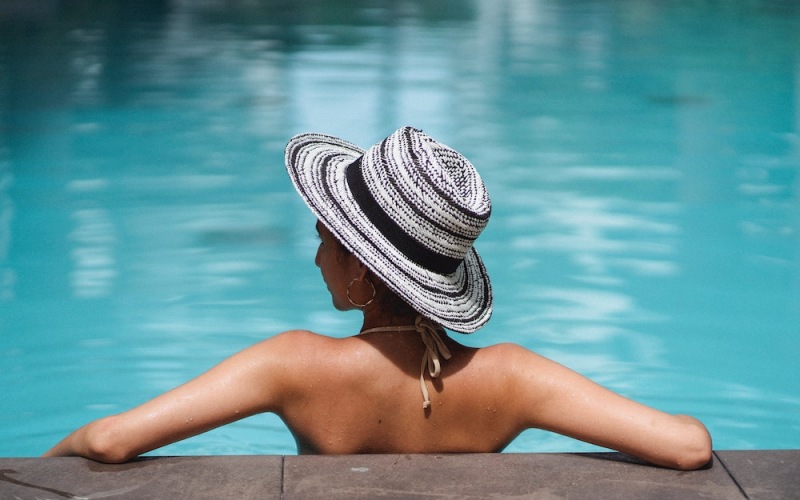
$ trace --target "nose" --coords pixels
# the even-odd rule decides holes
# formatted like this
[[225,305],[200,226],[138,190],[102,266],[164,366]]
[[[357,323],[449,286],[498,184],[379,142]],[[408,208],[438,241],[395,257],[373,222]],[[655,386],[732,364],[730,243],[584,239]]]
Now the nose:
[[320,255],[322,247],[322,245],[320,244],[317,250],[315,257],[315,265],[318,267],[320,267]]

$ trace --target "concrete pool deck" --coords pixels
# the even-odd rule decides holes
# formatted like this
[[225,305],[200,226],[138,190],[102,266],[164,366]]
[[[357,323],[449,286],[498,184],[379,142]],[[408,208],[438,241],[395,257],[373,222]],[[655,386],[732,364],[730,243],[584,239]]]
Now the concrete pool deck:
[[197,456],[144,458],[120,465],[102,464],[80,458],[0,458],[0,499],[129,498],[133,499],[222,498],[248,499],[429,498],[543,498],[683,499],[699,498],[722,499],[779,499],[800,498],[800,450],[771,451],[716,451],[711,466],[699,471],[683,472],[647,466],[618,453],[578,453],[418,455],[274,456]]

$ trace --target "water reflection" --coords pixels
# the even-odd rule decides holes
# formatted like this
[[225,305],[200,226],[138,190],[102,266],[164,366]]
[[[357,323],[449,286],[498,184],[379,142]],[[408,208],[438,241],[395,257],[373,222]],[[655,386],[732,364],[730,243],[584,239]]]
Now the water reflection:
[[[11,174],[7,171],[8,167],[8,162],[4,161],[0,155],[0,302],[4,302],[13,300],[15,296],[14,287],[16,279],[15,271],[9,266],[10,258],[9,254],[10,250],[12,235],[11,225],[13,219],[14,207],[13,202],[8,193],[12,180]],[[2,144],[0,141],[0,148]]]
[[74,269],[71,273],[71,283],[75,296],[85,298],[103,296],[109,294],[117,275],[116,262],[114,256],[115,232],[107,210],[99,209],[82,209],[73,212],[72,217],[75,224],[75,228],[70,235],[75,245],[71,253],[74,264]]

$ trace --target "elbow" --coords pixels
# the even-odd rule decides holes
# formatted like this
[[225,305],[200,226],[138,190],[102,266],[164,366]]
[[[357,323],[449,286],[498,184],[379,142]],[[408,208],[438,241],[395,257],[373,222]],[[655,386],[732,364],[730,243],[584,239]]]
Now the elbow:
[[706,467],[712,461],[712,450],[710,438],[708,438],[705,443],[699,446],[686,456],[685,460],[681,463],[680,470],[694,470]]
[[110,416],[92,423],[86,430],[85,453],[86,457],[99,462],[108,463],[123,463],[128,461],[137,455],[132,448],[126,445],[126,441],[120,432],[118,425],[116,425],[114,416]]
[[710,434],[704,425],[695,419],[688,417],[689,421],[684,434],[684,441],[677,456],[673,467],[680,470],[694,470],[702,468],[708,464],[712,458],[712,442]]
[[700,469],[706,466],[712,460],[712,452],[710,444],[707,446],[694,449],[687,452],[675,463],[674,468],[679,470],[688,471]]

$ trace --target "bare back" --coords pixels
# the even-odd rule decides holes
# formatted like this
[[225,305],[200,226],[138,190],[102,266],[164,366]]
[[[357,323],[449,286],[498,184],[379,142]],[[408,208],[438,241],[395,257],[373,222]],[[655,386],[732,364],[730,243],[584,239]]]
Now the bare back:
[[477,349],[466,347],[449,338],[443,338],[452,355],[451,359],[442,361],[442,371],[438,378],[433,379],[425,372],[425,382],[430,392],[431,407],[423,410],[419,376],[424,346],[416,332],[407,332],[367,334],[343,339],[333,339],[306,332],[293,332],[300,355],[294,365],[295,381],[289,394],[277,410],[296,438],[300,453],[379,453],[446,452],[493,452],[502,450],[521,430],[514,413],[508,411],[502,364],[496,360],[506,346]]
[[511,343],[476,349],[465,347],[449,338],[443,339],[453,358],[443,361],[439,378],[424,377],[432,405],[424,410],[419,375],[425,345],[416,332],[376,333],[341,339],[328,338],[305,331],[290,331],[270,338],[237,353],[196,378],[131,410],[94,421],[76,430],[47,452],[46,456],[80,455],[106,462],[122,462],[147,451],[257,413],[274,412],[285,421],[297,440],[299,453],[399,453],[498,452],[525,428],[541,428],[637,456],[653,463],[681,469],[699,468],[711,458],[711,439],[703,424],[689,416],[668,414],[633,401],[604,388],[568,368]]

